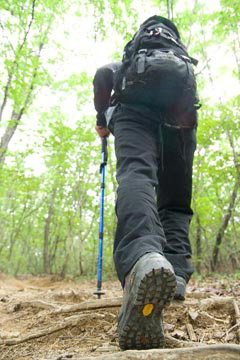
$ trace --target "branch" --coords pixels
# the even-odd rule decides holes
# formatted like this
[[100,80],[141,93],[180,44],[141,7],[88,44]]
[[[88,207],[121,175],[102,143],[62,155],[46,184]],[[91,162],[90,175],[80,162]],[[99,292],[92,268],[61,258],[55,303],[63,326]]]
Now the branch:
[[2,118],[3,111],[6,105],[8,96],[9,88],[12,80],[13,74],[13,70],[8,76],[8,78],[7,83],[5,87],[3,100],[0,110],[0,120],[1,122]]
[[26,41],[31,28],[32,24],[34,20],[35,5],[36,1],[37,0],[33,0],[32,4],[31,17],[28,27],[28,28],[24,36],[22,44],[20,46],[19,50],[21,51]]
[[206,58],[206,62],[199,72],[196,72],[195,76],[196,75],[197,76],[201,74],[206,68],[209,68],[209,64],[211,60],[209,57],[207,60]]
[[238,154],[236,153],[234,144],[233,139],[228,130],[227,129],[227,134],[228,138],[232,151],[233,155],[234,163],[237,173],[237,177],[240,177],[240,170],[238,158]]
[[[238,70],[238,80],[240,77],[240,60],[238,56],[238,52],[239,52],[234,41],[233,42],[233,49],[234,55]],[[240,45],[239,40],[237,35],[237,39],[239,47],[240,49]]]

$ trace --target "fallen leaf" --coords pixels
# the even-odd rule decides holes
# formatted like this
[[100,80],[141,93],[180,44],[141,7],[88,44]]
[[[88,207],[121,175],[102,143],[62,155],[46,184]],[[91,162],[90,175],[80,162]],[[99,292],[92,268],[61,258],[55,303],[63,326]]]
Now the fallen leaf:
[[200,314],[196,311],[189,310],[188,313],[190,317],[193,321],[195,321],[199,315]]

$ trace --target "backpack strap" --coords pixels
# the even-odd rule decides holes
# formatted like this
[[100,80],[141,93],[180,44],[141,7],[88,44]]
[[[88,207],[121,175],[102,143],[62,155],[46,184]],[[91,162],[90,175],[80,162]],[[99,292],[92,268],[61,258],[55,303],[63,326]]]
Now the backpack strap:
[[[186,49],[184,45],[183,45],[178,41],[176,39],[172,34],[170,31],[168,31],[165,27],[159,26],[161,27],[152,26],[147,29],[150,31],[150,36],[161,36],[172,42],[186,52]],[[194,58],[189,56],[187,57],[183,55],[181,57],[183,58],[190,59],[192,64],[196,66],[197,66],[198,62],[198,60]]]
[[149,34],[149,36],[160,36],[175,44],[175,45],[179,47],[185,52],[186,52],[186,48],[178,41],[176,37],[173,36],[172,32],[165,27],[161,26],[161,23],[160,26],[156,25],[150,26],[147,30]]
[[192,64],[196,66],[198,65],[198,60],[192,57],[190,57],[191,61]]
[[145,69],[145,63],[146,59],[147,49],[141,49],[138,51],[139,57],[138,55],[137,68],[137,72],[138,74],[143,73],[144,73]]
[[164,25],[160,24],[160,26],[155,24],[144,29],[139,30],[135,35],[132,41],[126,45],[130,45],[131,42],[132,44],[135,38],[134,49],[133,53],[134,52],[142,53],[143,55],[146,54],[146,49],[142,49],[138,50],[140,42],[142,37],[149,36],[149,37],[156,36],[160,36],[164,38],[173,43],[183,51],[188,56],[181,55],[180,57],[196,66],[198,64],[198,60],[194,58],[189,56],[185,47],[181,42],[177,40],[177,38],[173,35],[171,31],[167,29]]

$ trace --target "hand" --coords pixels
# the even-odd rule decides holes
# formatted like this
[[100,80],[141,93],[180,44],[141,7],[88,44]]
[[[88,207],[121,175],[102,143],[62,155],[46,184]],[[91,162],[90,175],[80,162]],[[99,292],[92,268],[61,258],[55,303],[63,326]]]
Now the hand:
[[110,134],[110,132],[108,128],[103,126],[96,125],[95,129],[96,129],[97,132],[100,137],[108,137]]

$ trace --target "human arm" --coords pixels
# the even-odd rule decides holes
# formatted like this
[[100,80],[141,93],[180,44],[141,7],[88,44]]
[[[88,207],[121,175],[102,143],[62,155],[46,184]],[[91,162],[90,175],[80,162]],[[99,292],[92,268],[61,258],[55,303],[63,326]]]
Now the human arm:
[[112,63],[102,67],[98,69],[94,77],[93,83],[94,87],[94,105],[97,112],[96,119],[97,117],[96,126],[96,130],[100,136],[108,136],[109,132],[107,128],[107,125],[105,117],[105,112],[110,104],[111,96],[114,84],[114,73],[119,67],[121,63]]

